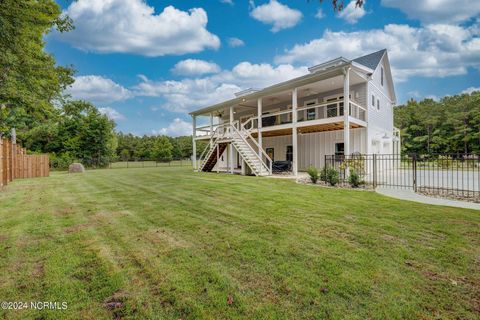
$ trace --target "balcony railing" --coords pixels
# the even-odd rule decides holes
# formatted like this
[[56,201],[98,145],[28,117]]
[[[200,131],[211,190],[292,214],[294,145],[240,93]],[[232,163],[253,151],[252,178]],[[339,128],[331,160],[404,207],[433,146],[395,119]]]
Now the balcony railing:
[[[298,113],[298,122],[307,121],[330,118],[342,116],[344,115],[344,104],[343,100],[339,100],[320,104],[305,106],[297,109]],[[355,102],[350,101],[349,115],[359,120],[366,121],[366,109]]]
[[[343,99],[331,102],[306,106],[297,109],[298,119],[297,117],[297,122],[302,122],[344,116]],[[269,127],[292,123],[292,110],[288,109],[262,115],[262,127]],[[366,122],[366,109],[354,101],[350,101],[349,115],[352,117]],[[258,116],[253,116],[242,123],[242,129],[258,129]]]
[[[297,109],[297,122],[304,122],[337,117],[343,117],[344,113],[343,99],[334,101],[318,104],[301,107]],[[292,109],[288,109],[269,113],[263,114],[261,118],[263,128],[267,127],[283,125],[292,123],[293,115]],[[350,100],[349,116],[362,121],[367,121],[367,113],[366,108],[354,101]],[[241,122],[241,129],[253,130],[258,128],[258,116],[253,116]],[[210,127],[208,124],[207,126],[197,127],[198,136],[202,135],[209,136],[210,132]],[[213,131],[215,131],[219,125],[216,123],[213,127]]]

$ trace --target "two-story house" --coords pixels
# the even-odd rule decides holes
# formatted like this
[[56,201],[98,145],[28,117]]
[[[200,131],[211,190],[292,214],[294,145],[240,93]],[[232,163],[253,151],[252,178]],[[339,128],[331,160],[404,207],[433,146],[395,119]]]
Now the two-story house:
[[[208,140],[209,142],[199,159],[194,158],[193,165],[195,170],[237,173],[249,172],[257,175],[272,175],[272,164],[287,163],[294,175],[312,165],[321,168],[324,164],[325,155],[364,154],[385,154],[398,153],[400,149],[400,141],[398,132],[393,125],[393,108],[396,102],[394,87],[387,51],[382,50],[351,60],[341,57],[309,68],[310,73],[260,90],[250,89],[237,93],[235,98],[190,113],[193,119],[193,154],[196,154],[197,140]],[[200,127],[196,126],[199,117],[207,117],[209,124]]]

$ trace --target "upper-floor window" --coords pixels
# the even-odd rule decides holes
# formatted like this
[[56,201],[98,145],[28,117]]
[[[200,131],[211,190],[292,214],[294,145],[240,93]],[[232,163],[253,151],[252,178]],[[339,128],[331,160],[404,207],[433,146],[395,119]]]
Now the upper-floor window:
[[380,110],[380,101],[381,100],[377,99],[377,110]]
[[381,84],[383,87],[384,83],[384,70],[382,66],[381,68]]
[[372,93],[371,99],[371,103],[374,108],[375,106],[375,97]]

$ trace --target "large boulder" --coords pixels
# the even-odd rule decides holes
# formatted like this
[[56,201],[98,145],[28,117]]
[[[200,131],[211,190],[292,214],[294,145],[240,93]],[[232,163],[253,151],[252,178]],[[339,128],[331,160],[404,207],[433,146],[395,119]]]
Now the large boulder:
[[85,168],[84,168],[83,164],[79,163],[73,163],[69,165],[69,173],[81,173],[85,172]]

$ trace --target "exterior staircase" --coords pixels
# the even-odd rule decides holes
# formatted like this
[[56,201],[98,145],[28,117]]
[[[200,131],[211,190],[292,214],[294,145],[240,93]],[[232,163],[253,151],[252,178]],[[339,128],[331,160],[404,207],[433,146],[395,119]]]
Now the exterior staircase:
[[[201,171],[210,172],[211,172],[215,165],[217,161],[217,145],[213,146],[215,147],[210,148],[210,149],[204,161],[201,166]],[[228,144],[226,143],[218,143],[218,150],[220,156],[225,150]]]
[[[201,156],[199,171],[210,172],[212,171],[217,161],[217,144],[218,146],[218,154],[220,155],[225,151],[228,144],[231,143],[248,166],[253,174],[257,176],[266,176],[272,174],[271,165],[271,159],[262,151],[265,156],[266,161],[263,161],[262,157],[258,155],[258,145],[254,138],[250,134],[249,130],[244,129],[238,130],[234,124],[223,125],[223,128],[217,128],[209,143],[205,156]],[[256,148],[254,150],[253,144]]]

